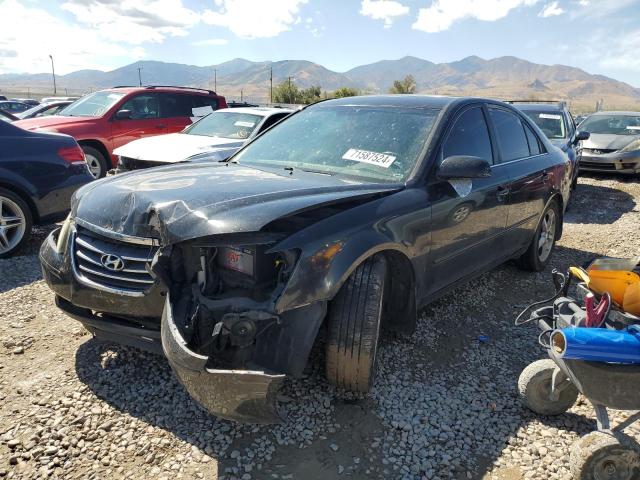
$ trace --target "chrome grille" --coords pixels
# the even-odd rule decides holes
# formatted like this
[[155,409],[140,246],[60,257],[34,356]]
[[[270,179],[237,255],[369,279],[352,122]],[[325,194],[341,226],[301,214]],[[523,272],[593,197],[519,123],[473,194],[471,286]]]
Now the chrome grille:
[[147,269],[157,250],[155,246],[130,243],[114,240],[94,233],[84,228],[78,228],[73,237],[73,256],[75,273],[79,280],[94,287],[126,294],[141,294],[155,282]]

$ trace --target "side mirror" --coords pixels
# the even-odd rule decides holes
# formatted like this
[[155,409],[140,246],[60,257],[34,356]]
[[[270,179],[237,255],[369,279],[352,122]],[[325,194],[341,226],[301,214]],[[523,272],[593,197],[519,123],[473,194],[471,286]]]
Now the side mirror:
[[482,178],[491,176],[491,166],[487,161],[479,157],[471,156],[450,156],[443,160],[436,173],[437,177],[444,180],[455,179],[463,179]]
[[590,132],[584,131],[577,131],[575,135],[574,140],[574,144],[576,144],[580,141],[588,140],[590,137]]
[[117,119],[130,119],[132,114],[131,110],[118,110],[120,111],[116,112],[115,117]]

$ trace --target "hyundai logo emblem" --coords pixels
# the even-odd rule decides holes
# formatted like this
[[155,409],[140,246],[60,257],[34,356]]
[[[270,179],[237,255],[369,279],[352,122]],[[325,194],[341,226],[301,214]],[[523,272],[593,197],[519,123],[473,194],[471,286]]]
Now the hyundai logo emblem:
[[101,258],[101,262],[104,267],[110,270],[115,271],[122,271],[125,265],[122,258],[116,255],[112,254],[104,254]]

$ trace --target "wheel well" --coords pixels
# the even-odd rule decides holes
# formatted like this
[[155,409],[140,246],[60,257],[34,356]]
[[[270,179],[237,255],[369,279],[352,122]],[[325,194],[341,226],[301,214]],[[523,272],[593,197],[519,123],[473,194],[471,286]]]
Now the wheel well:
[[417,314],[415,292],[415,280],[412,262],[403,253],[393,250],[386,250],[378,253],[386,257],[388,268],[385,289],[385,300],[382,323],[386,329],[402,333],[409,334],[415,331],[417,320]]
[[102,153],[107,163],[107,171],[113,167],[112,162],[111,156],[106,148],[103,143],[97,140],[82,140],[77,143],[82,146],[84,145],[92,147],[96,149]]
[[36,206],[29,195],[23,190],[13,184],[9,184],[0,182],[0,188],[8,190],[17,195],[28,205],[33,218],[33,223],[35,224],[39,223],[39,214]]

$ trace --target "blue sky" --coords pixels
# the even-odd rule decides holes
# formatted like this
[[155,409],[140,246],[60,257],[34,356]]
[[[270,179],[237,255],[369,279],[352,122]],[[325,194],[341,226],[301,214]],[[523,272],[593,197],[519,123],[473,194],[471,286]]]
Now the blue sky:
[[64,0],[0,0],[0,18],[7,19],[0,32],[0,73],[19,72],[47,72],[50,67],[48,54],[55,56],[57,72],[62,74],[84,68],[112,69],[142,59],[205,65],[217,64],[237,57],[258,60],[304,59],[316,62],[336,71],[345,71],[357,65],[412,55],[436,62],[454,61],[473,54],[487,59],[510,54],[538,63],[572,65],[593,73],[601,73],[640,86],[640,0],[274,0]]

